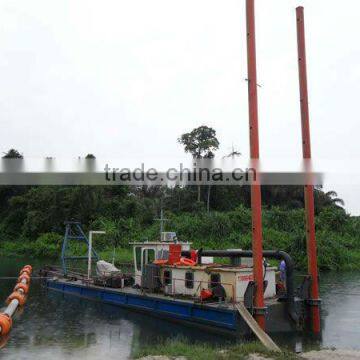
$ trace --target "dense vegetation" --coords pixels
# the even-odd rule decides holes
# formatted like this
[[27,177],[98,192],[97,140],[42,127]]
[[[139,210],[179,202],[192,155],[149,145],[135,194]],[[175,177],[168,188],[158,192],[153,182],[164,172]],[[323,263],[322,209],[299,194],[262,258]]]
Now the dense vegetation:
[[[161,205],[165,211],[167,230],[176,231],[180,239],[192,241],[195,248],[240,248],[247,249],[251,247],[251,216],[248,187],[235,186],[214,186],[211,195],[210,208],[207,212],[207,199],[206,188],[202,188],[200,201],[198,201],[198,188],[192,187],[167,189],[155,187],[130,188],[123,186],[1,186],[0,191],[0,250],[3,255],[28,255],[48,257],[59,257],[65,220],[75,219],[81,221],[86,229],[105,229],[108,235],[96,238],[96,246],[108,260],[115,246],[118,260],[125,260],[131,256],[128,247],[129,241],[145,239],[155,239],[159,237],[159,222],[153,219],[158,218]],[[360,268],[360,219],[349,215],[337,204],[341,201],[335,198],[333,193],[325,193],[320,189],[316,189],[316,215],[317,236],[319,247],[319,264],[322,269],[349,269]],[[302,187],[281,186],[263,187],[263,205],[264,249],[281,249],[289,252],[295,259],[299,267],[306,267],[303,198]]]
[[[109,261],[115,247],[117,261],[131,260],[131,253],[128,242],[146,239],[153,240],[159,238],[159,223],[154,219],[159,217],[160,208],[164,209],[167,220],[166,226],[167,230],[176,231],[179,238],[193,242],[195,248],[251,248],[251,227],[250,190],[248,186],[197,186],[166,188],[155,187],[94,186],[0,186],[0,254],[15,255],[31,255],[39,257],[59,257],[65,220],[77,220],[83,224],[86,231],[90,229],[105,230],[107,235],[100,237],[95,241],[102,257]],[[316,225],[319,257],[319,266],[323,269],[360,269],[360,218],[352,217],[345,212],[342,201],[335,192],[324,193],[321,188],[315,188]],[[262,186],[264,249],[279,249],[289,252],[295,260],[298,267],[303,269],[306,265],[306,242],[304,226],[304,199],[302,186]],[[194,159],[213,158],[220,145],[215,130],[206,126],[202,126],[182,135],[178,141]],[[23,155],[15,149],[11,149],[2,157],[8,159],[23,159]],[[228,156],[235,157],[241,154],[234,150]],[[86,157],[90,162],[96,157],[89,153]]]

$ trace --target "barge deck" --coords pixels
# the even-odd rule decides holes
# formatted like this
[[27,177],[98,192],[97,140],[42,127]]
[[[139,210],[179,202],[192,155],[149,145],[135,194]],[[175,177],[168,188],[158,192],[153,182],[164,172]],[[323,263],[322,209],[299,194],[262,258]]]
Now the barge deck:
[[[151,293],[147,293],[140,289],[129,287],[118,289],[103,287],[85,283],[81,280],[70,280],[66,278],[60,278],[54,277],[45,280],[45,287],[50,290],[61,292],[61,293],[103,303],[130,309],[134,311],[146,313],[152,316],[158,317],[192,326],[204,327],[211,331],[222,332],[233,335],[250,335],[251,331],[248,326],[239,314],[234,304],[230,302],[202,303],[193,300],[174,297],[161,294]],[[267,306],[266,317],[268,321],[266,331],[269,333],[296,331],[296,327],[289,321],[285,303],[279,302],[274,299],[269,299],[266,305]]]

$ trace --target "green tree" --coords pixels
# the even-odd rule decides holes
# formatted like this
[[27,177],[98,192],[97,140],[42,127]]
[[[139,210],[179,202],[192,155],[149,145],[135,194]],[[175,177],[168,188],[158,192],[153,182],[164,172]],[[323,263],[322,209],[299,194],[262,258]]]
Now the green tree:
[[[213,128],[205,126],[201,126],[194,129],[191,132],[183,134],[178,140],[179,143],[183,145],[186,153],[190,153],[194,159],[209,158],[214,158],[214,153],[219,147],[219,142],[216,136],[216,132]],[[201,196],[201,188],[198,184],[198,196],[197,201],[200,202]],[[208,209],[209,205],[210,198],[208,195]],[[210,191],[210,188],[207,190]]]
[[219,146],[219,142],[216,136],[216,132],[213,128],[205,126],[201,126],[194,129],[191,132],[183,134],[177,141],[184,146],[185,152],[190,153],[195,159],[206,158],[210,158],[214,157],[213,152],[217,150]]
[[5,153],[4,154],[3,158],[6,159],[23,159],[23,155],[17,150],[12,148]]
[[319,213],[323,209],[327,207],[335,207],[340,208],[344,207],[345,203],[342,199],[338,197],[338,195],[335,191],[331,191],[325,192],[320,187],[316,188],[315,189],[315,193],[314,191],[315,199],[315,204],[317,213]]
[[90,153],[91,154],[87,154],[85,157],[85,159],[96,159],[95,155],[94,155]]

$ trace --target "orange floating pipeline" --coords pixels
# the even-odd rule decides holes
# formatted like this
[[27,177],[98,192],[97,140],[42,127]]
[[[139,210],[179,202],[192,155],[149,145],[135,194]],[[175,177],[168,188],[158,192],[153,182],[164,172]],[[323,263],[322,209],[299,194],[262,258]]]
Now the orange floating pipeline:
[[17,283],[14,288],[14,290],[6,300],[7,306],[3,313],[0,313],[0,336],[6,336],[10,331],[13,323],[11,318],[20,305],[21,307],[26,303],[27,295],[29,291],[30,282],[30,278],[32,271],[32,265],[27,265],[22,268]]

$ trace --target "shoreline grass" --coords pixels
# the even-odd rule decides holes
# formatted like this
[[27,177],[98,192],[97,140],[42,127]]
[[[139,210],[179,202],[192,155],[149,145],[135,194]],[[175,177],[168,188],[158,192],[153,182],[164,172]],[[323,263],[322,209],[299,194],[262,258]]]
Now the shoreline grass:
[[292,360],[302,359],[294,353],[284,350],[280,353],[268,351],[263,345],[258,342],[248,342],[240,344],[231,345],[231,344],[221,346],[198,342],[190,342],[189,340],[181,338],[176,338],[163,341],[159,340],[159,343],[152,345],[146,346],[140,349],[135,350],[132,355],[133,360],[148,356],[159,356],[178,357],[182,356],[188,359],[195,360],[218,360],[247,359],[250,354],[258,354],[265,357],[278,360],[283,360],[287,359]]

